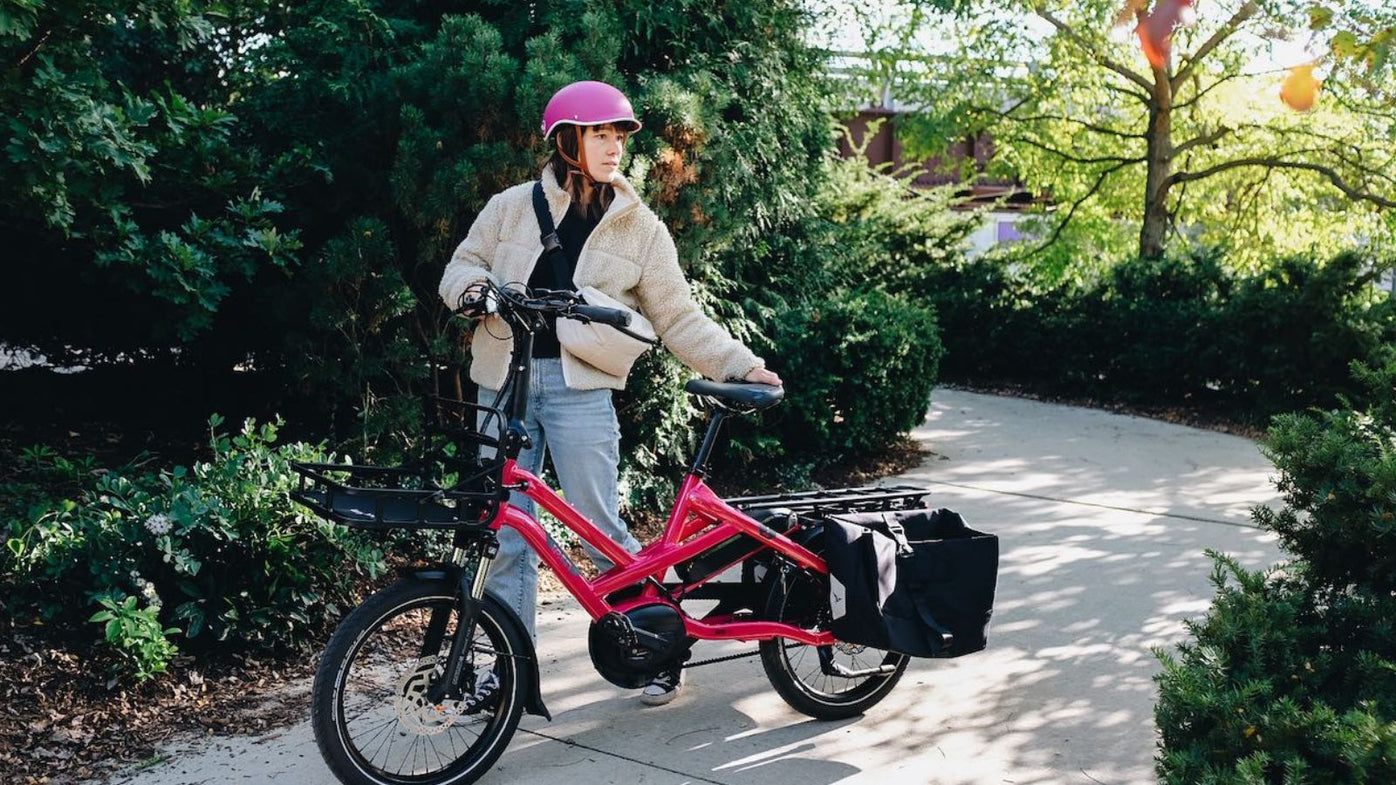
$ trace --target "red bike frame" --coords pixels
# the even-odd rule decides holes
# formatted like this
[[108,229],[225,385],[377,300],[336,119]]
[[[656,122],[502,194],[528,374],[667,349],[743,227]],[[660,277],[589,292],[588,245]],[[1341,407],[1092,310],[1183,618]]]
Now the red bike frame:
[[[763,525],[722,501],[696,473],[686,475],[661,538],[633,554],[626,552],[537,477],[518,466],[514,459],[508,459],[503,468],[503,484],[518,489],[612,561],[615,567],[593,579],[587,579],[534,518],[507,502],[491,526],[514,528],[549,567],[595,621],[606,614],[657,601],[668,602],[657,587],[667,570],[738,534],[746,534],[762,542],[800,566],[823,573],[828,571],[823,559],[782,534]],[[815,632],[780,622],[737,620],[731,614],[697,620],[680,610],[688,636],[695,639],[756,641],[780,637],[812,645],[832,645],[836,639],[828,632]],[[615,604],[606,601],[609,594],[640,583],[645,583],[639,595]],[[674,593],[678,597],[707,580],[687,584]]]

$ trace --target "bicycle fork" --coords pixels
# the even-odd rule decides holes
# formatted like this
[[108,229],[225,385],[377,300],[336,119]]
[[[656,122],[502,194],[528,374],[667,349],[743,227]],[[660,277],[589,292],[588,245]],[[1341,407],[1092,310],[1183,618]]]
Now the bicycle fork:
[[[498,542],[492,539],[453,548],[450,563],[453,569],[450,573],[455,580],[459,616],[442,677],[431,686],[426,697],[430,702],[439,702],[445,699],[461,700],[466,690],[474,687],[464,683],[469,651],[474,639],[478,615],[481,607],[489,567],[498,551]],[[449,624],[452,608],[438,608],[432,611],[422,649],[422,657],[434,656],[439,650]]]
[[[419,654],[419,662],[438,657],[447,636],[452,613],[459,614],[442,669],[441,677],[433,679],[422,699],[432,703],[465,699],[474,689],[475,673],[471,665],[478,620],[485,602],[485,585],[490,566],[498,551],[498,542],[492,537],[484,538],[475,533],[467,539],[459,536],[448,561],[438,568],[412,571],[417,580],[449,582],[457,602],[447,607],[437,606],[432,610]],[[517,616],[507,607],[500,606],[498,623],[512,632],[505,633],[517,644],[508,654],[515,676],[524,684],[523,709],[526,713],[552,719],[542,699],[539,668],[532,639]],[[501,650],[495,656],[505,656]]]

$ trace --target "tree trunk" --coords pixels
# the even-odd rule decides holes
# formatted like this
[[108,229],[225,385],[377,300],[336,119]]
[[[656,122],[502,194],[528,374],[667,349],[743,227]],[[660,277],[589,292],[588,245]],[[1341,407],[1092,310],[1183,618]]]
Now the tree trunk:
[[1173,143],[1171,129],[1172,97],[1171,85],[1166,73],[1156,68],[1154,92],[1146,138],[1146,176],[1143,217],[1139,243],[1140,258],[1155,259],[1163,255],[1167,233],[1171,219],[1167,203],[1167,197],[1171,184],[1169,179],[1173,172]]

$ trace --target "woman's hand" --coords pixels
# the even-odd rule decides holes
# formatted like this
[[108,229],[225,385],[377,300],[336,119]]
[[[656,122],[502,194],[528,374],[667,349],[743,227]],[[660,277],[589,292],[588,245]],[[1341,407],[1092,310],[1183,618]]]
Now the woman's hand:
[[745,381],[776,386],[783,386],[783,382],[779,376],[766,368],[759,367],[751,370],[744,378]]
[[483,281],[472,284],[465,289],[459,300],[456,315],[467,318],[472,323],[476,322],[497,311],[497,296]]

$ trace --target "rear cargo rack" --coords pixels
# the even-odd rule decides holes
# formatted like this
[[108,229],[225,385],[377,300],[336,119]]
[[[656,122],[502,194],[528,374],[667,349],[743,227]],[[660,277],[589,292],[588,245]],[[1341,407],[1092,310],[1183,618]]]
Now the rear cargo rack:
[[912,509],[923,506],[924,497],[930,493],[928,489],[907,485],[890,486],[868,486],[732,498],[724,500],[730,505],[744,511],[784,508],[796,513],[820,515],[855,512],[870,512]]

